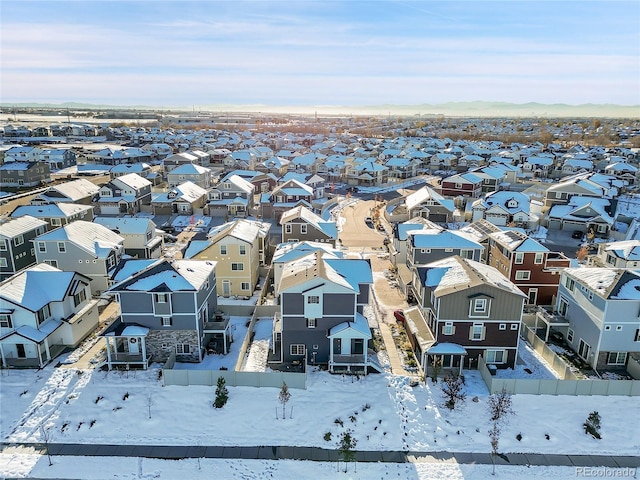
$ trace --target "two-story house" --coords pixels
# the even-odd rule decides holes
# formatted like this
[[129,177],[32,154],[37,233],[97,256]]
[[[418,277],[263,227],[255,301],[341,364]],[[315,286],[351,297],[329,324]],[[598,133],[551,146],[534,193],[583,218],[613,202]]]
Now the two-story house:
[[91,279],[91,295],[100,295],[109,288],[110,273],[118,265],[124,252],[124,239],[104,226],[91,222],[78,220],[39,236],[33,240],[37,263],[46,263],[64,271],[74,271],[83,274]]
[[[424,320],[436,342],[457,345],[466,350],[466,356],[447,353],[437,356],[443,368],[461,367],[460,362],[466,357],[464,361],[469,368],[476,368],[478,356],[482,355],[485,361],[500,368],[514,368],[517,359],[519,335],[526,296],[512,283],[497,272],[494,268],[481,263],[455,256],[451,257],[417,268],[413,286]],[[416,356],[426,368],[427,352],[417,351]]]
[[246,219],[238,219],[209,230],[207,241],[192,241],[185,251],[184,258],[196,260],[211,260],[216,262],[217,292],[224,297],[235,296],[250,297],[259,281],[260,267],[265,264],[268,235],[270,224],[265,222],[254,221]]
[[640,240],[628,240],[624,241],[604,243],[599,243],[597,253],[586,258],[588,266],[599,266],[617,268],[636,268],[640,267]]
[[548,207],[558,204],[567,204],[572,197],[579,196],[587,196],[605,198],[613,198],[617,196],[620,189],[624,186],[624,182],[611,175],[606,175],[598,173],[582,173],[563,179],[559,182],[549,186],[544,195],[544,204]]
[[38,162],[6,162],[0,166],[0,187],[7,188],[22,188],[38,186],[51,181],[49,168],[49,164]]
[[3,366],[42,367],[53,359],[65,349],[77,347],[83,339],[97,327],[99,320],[97,300],[92,300],[88,277],[72,271],[65,272],[46,264],[40,264],[31,267],[6,280],[0,284],[0,353]]
[[441,187],[442,195],[450,197],[462,196],[464,197],[479,198],[482,194],[483,178],[478,175],[469,172],[451,176],[443,179],[441,183]]
[[566,205],[554,205],[547,214],[547,218],[549,229],[565,230],[572,231],[581,231],[587,233],[587,237],[607,237],[614,223],[613,212],[613,207],[610,199],[588,196],[573,196]]
[[187,215],[191,215],[205,206],[207,198],[207,190],[206,190],[191,182],[186,182],[178,186],[172,188],[168,191],[152,198],[151,203],[154,215],[170,215],[174,214]]
[[446,199],[429,186],[425,185],[405,198],[405,207],[408,213],[409,218],[420,216],[433,222],[444,223],[452,221],[455,208],[454,201],[450,199]]
[[463,258],[480,261],[484,247],[479,243],[464,236],[460,235],[455,231],[440,229],[421,229],[417,230],[412,230],[407,232],[407,264],[410,269],[436,261],[445,258],[458,255]]
[[532,201],[529,196],[519,192],[501,191],[497,191],[473,202],[472,207],[472,220],[475,221],[483,218],[494,225],[503,226],[511,225],[525,228],[534,229],[537,223],[541,211],[542,203],[536,203],[532,209]]
[[108,367],[129,366],[147,369],[151,361],[164,362],[173,354],[178,362],[201,362],[207,348],[226,353],[230,341],[228,319],[222,321],[216,317],[217,305],[215,262],[208,261],[176,260],[171,263],[165,260],[159,260],[151,265],[147,265],[110,289],[120,306],[121,316],[108,327],[103,334],[106,343]]
[[376,365],[376,361],[368,346],[372,336],[368,322],[363,313],[364,306],[369,303],[370,289],[373,279],[369,261],[360,259],[325,259],[319,250],[287,265],[280,280],[280,309],[274,322],[272,350],[270,357],[273,366],[298,362],[328,365],[329,372],[367,372],[370,367]]
[[47,222],[47,230],[54,229],[72,222],[76,220],[92,221],[94,217],[93,206],[69,203],[51,203],[53,204],[31,205],[24,205],[16,207],[10,215],[11,218],[18,218],[27,215]]
[[209,189],[211,186],[211,178],[212,176],[211,169],[196,164],[186,163],[176,167],[167,174],[167,180],[169,188],[172,188],[181,184],[187,181],[189,181],[205,189]]
[[9,219],[8,221],[0,222],[0,279],[4,279],[37,262],[32,240],[46,231],[47,224],[42,220],[26,215],[21,217]]
[[630,357],[640,359],[640,274],[633,270],[614,268],[586,268],[566,268],[562,274],[556,304],[556,328],[562,332],[566,341],[582,360],[595,369],[625,369]]
[[97,217],[94,222],[107,228],[119,235],[124,239],[124,253],[133,257],[141,259],[159,258],[163,245],[163,237],[162,232],[157,229],[155,223],[148,217],[133,218],[129,217]]
[[208,203],[207,207],[209,215],[213,216],[242,217],[248,216],[252,210],[254,205],[254,200],[253,195],[255,187],[250,181],[235,174],[231,174],[226,176],[210,189],[208,195]]
[[551,252],[548,248],[521,232],[514,230],[508,230],[490,234],[488,259],[487,264],[493,267],[517,286],[528,297],[527,304],[550,305],[554,303],[557,293],[560,274],[562,270],[570,266],[570,259],[560,252]]
[[311,209],[314,198],[314,193],[313,188],[294,179],[290,179],[274,188],[270,194],[261,195],[260,202],[260,207],[262,218],[279,218],[286,212],[294,208],[301,206]]
[[106,184],[101,186],[99,192],[96,203],[102,215],[107,215],[127,214],[132,215],[140,211],[142,205],[149,205],[151,201],[151,182],[135,173],[132,173],[114,178]]
[[71,181],[51,186],[45,191],[35,196],[31,202],[33,204],[64,203],[74,203],[90,205],[94,198],[99,193],[99,187],[88,180],[81,179]]
[[282,242],[289,242],[310,241],[324,243],[329,243],[335,247],[338,236],[338,228],[335,221],[327,221],[304,206],[300,205],[283,213],[280,219],[282,231]]

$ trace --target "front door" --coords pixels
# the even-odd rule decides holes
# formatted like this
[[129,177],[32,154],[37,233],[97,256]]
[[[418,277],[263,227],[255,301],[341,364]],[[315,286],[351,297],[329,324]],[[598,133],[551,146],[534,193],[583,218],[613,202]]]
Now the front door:
[[528,303],[532,305],[535,305],[537,301],[538,288],[530,288],[528,294],[529,298]]
[[19,358],[26,358],[26,352],[24,344],[16,344],[17,356]]
[[335,338],[334,341],[333,349],[333,353],[336,355],[340,355],[342,352],[341,343],[341,339],[339,338]]
[[223,288],[222,296],[227,297],[230,295],[230,281],[228,280],[223,280],[222,284]]
[[589,344],[588,344],[581,339],[580,338],[578,353],[580,357],[586,361],[588,361],[588,359],[590,348]]
[[128,341],[129,349],[129,354],[134,355],[138,355],[140,352],[140,350],[138,338],[132,337],[134,338],[129,338],[129,343]]

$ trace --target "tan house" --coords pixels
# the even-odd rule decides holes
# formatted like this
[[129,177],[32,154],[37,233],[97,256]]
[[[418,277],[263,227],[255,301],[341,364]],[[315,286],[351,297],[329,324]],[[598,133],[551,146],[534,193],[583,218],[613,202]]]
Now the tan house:
[[185,252],[184,258],[196,260],[212,260],[217,262],[216,273],[218,294],[224,297],[235,296],[250,297],[259,281],[259,267],[265,264],[267,242],[270,225],[269,223],[243,219],[238,219],[214,228],[208,233],[208,241],[191,241]]

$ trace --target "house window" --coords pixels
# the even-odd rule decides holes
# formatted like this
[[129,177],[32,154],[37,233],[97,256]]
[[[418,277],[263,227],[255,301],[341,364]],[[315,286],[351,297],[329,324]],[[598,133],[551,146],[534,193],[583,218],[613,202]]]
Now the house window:
[[476,317],[480,316],[485,317],[489,315],[489,303],[488,299],[484,298],[476,298],[470,301],[470,309],[469,316]]
[[24,236],[22,235],[18,235],[20,236],[15,237],[13,243],[14,241],[14,246],[18,246],[23,244],[24,242]]
[[51,225],[54,226],[61,226],[61,219],[57,218],[51,218]]
[[506,330],[506,325],[505,323],[501,323],[500,325],[499,323],[499,330]]
[[445,248],[445,252],[448,253],[449,253],[453,252],[453,248]]
[[44,242],[37,242],[38,244],[38,252],[43,253],[47,252],[46,251],[46,243]]
[[608,365],[623,365],[626,363],[627,353],[628,352],[609,352],[607,360]]
[[57,260],[43,260],[43,263],[45,263],[52,266],[56,268],[58,267],[58,263]]
[[530,278],[530,271],[516,271],[515,279],[518,280],[529,280]]
[[611,330],[611,326],[610,325],[606,325],[604,328],[605,331],[609,331]]
[[462,250],[460,251],[460,255],[462,258],[469,259],[473,259],[473,250]]
[[634,340],[634,342],[640,342],[640,329],[637,329],[635,333]]
[[471,328],[471,332],[470,339],[471,340],[479,341],[484,340],[484,334],[485,330],[484,325],[483,323],[474,323]]
[[12,322],[11,315],[7,314],[0,314],[0,328],[12,328]]
[[511,330],[518,330],[518,324],[516,323],[512,323],[510,327]]
[[561,296],[559,302],[558,313],[563,316],[567,316],[566,315],[568,308],[568,300]]
[[285,233],[287,234],[291,234],[292,232],[292,225],[290,224],[285,224]]
[[0,239],[0,251],[7,251],[7,243],[5,239]]
[[574,280],[568,277],[565,280],[565,287],[571,291],[573,292],[575,283]]
[[172,318],[170,317],[162,317],[161,321],[161,325],[164,327],[171,326],[172,324]]
[[5,268],[8,266],[7,259],[5,258],[0,258],[0,267]]
[[232,263],[231,266],[231,270],[234,271],[243,271],[244,269],[244,264],[242,263]]
[[66,244],[63,242],[57,242],[58,252],[61,253],[65,253],[66,251]]
[[223,255],[227,255],[227,246],[225,245],[220,245],[220,254]]
[[453,335],[454,331],[455,331],[453,323],[454,322],[448,321],[444,324],[442,332],[444,336],[445,335]]
[[74,306],[76,307],[86,300],[86,293],[84,289],[79,292],[73,296],[74,300]]
[[305,345],[303,344],[291,344],[290,347],[290,355],[295,356],[301,356],[305,354]]
[[307,318],[307,328],[316,328],[316,318]]
[[300,233],[303,234],[307,234],[307,225],[305,224],[301,224],[300,227]]
[[427,254],[431,253],[431,249],[421,249],[421,253],[427,253]]
[[593,300],[593,295],[594,297],[593,291],[589,290],[588,293],[588,298],[589,300]]
[[246,255],[246,245],[239,245],[239,254],[242,255]]
[[154,294],[156,304],[157,303],[167,303],[168,301],[168,294],[162,293],[158,294]]
[[570,328],[569,327],[567,334],[567,340],[570,342],[572,342],[574,337],[574,331]]
[[228,190],[231,189],[231,184],[227,182],[223,183],[223,189],[224,189]]
[[486,350],[486,363],[491,364],[501,364],[505,362],[506,355],[504,350]]
[[241,290],[245,291],[249,291],[250,290],[250,286],[249,282],[241,282]]
[[541,264],[543,263],[544,255],[541,251],[540,253],[536,253],[535,256],[534,263],[537,264]]
[[188,344],[176,344],[176,354],[181,355],[185,355],[190,354],[190,345]]
[[47,304],[41,309],[37,312],[36,311],[36,316],[38,325],[39,325],[49,318],[51,314],[49,305]]
[[319,304],[319,296],[313,295],[307,297],[307,304]]
[[616,331],[621,331],[623,328],[623,326],[621,325],[617,325],[616,327]]
[[522,264],[524,260],[524,253],[520,252],[516,252],[515,255],[514,263],[517,264]]

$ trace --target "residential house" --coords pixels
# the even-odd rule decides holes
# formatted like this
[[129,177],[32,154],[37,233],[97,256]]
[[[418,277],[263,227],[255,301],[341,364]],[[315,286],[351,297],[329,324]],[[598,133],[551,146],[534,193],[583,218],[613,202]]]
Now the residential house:
[[70,148],[44,148],[40,149],[37,149],[36,157],[36,161],[47,163],[49,167],[50,171],[59,170],[70,167],[76,164],[76,153]]
[[327,365],[330,372],[367,373],[368,369],[376,365],[372,350],[368,349],[372,334],[367,320],[362,313],[370,299],[370,287],[373,282],[370,263],[363,259],[325,259],[319,250],[287,265],[282,273],[280,284],[280,310],[275,316],[270,364],[275,369],[284,364],[305,363]]
[[568,204],[564,205],[554,205],[549,211],[547,215],[548,227],[551,229],[575,231],[579,230],[587,234],[587,238],[600,237],[607,238],[611,229],[614,225],[612,201],[606,198],[602,198],[582,196],[575,196],[570,199]]
[[640,267],[640,240],[628,240],[622,241],[603,243],[599,243],[596,254],[588,256],[587,262],[589,266],[597,266],[613,268],[636,268]]
[[114,166],[109,169],[110,178],[112,179],[133,173],[138,175],[149,180],[150,175],[154,173],[151,167],[148,163],[144,163],[124,164],[119,164]]
[[91,279],[91,289],[92,295],[100,295],[108,289],[110,274],[122,258],[124,251],[124,238],[105,227],[96,223],[77,220],[66,225],[38,236],[33,240],[37,263],[46,263],[64,271],[73,271],[83,274]]
[[211,186],[211,169],[195,164],[188,163],[177,166],[167,174],[167,180],[169,188],[172,188],[181,184],[187,181],[189,181],[205,189],[209,189]]
[[191,182],[186,182],[176,187],[174,187],[165,193],[152,198],[151,203],[154,215],[170,215],[174,214],[185,215],[190,215],[194,214],[205,206],[207,197],[207,191]]
[[490,234],[488,259],[487,263],[507,278],[527,295],[527,304],[550,305],[554,303],[557,293],[560,274],[563,269],[570,266],[570,259],[560,252],[551,252],[548,248],[521,232],[513,230],[507,230]]
[[388,169],[388,178],[390,182],[399,182],[416,176],[418,167],[422,165],[419,160],[399,157],[393,157],[386,160],[385,165]]
[[134,258],[145,259],[159,258],[162,252],[163,242],[163,232],[157,229],[155,224],[149,217],[97,217],[94,222],[107,228],[120,236],[124,239],[124,253]]
[[548,207],[558,204],[567,204],[572,197],[576,196],[588,196],[606,198],[613,198],[617,196],[620,189],[624,186],[624,182],[615,178],[614,176],[595,173],[583,173],[568,177],[563,180],[548,187],[545,193],[544,200],[545,206]]
[[479,198],[482,193],[482,187],[484,183],[484,179],[480,176],[473,173],[469,172],[455,175],[442,179],[441,186],[442,195],[447,196],[454,197],[458,196],[475,198]]
[[361,186],[365,187],[382,186],[388,182],[388,176],[389,168],[386,166],[376,162],[366,159],[359,159],[360,161],[355,161],[346,167],[346,180],[349,185]]
[[475,200],[472,205],[472,221],[484,219],[493,224],[499,226],[516,226],[528,229],[534,230],[538,223],[542,207],[542,203],[533,201],[525,194],[517,192],[505,191],[498,191],[486,195],[486,197],[481,199]]
[[455,208],[454,201],[450,199],[446,199],[429,186],[425,185],[405,198],[405,207],[408,213],[409,218],[417,217],[421,217],[437,223],[446,223],[452,221]]
[[0,279],[4,279],[13,275],[19,271],[37,262],[33,245],[32,240],[46,231],[47,223],[42,220],[27,215],[17,218],[12,218],[6,221],[0,223]]
[[502,231],[501,228],[489,222],[484,219],[480,219],[462,227],[456,232],[460,235],[464,236],[469,239],[481,244],[484,248],[481,262],[487,263],[490,235],[492,233]]
[[314,188],[294,179],[290,179],[274,188],[270,194],[262,194],[260,200],[260,207],[262,218],[278,218],[291,209],[302,206],[312,210],[312,203],[314,199]]
[[260,276],[260,267],[265,265],[268,245],[268,236],[270,224],[246,219],[238,219],[214,228],[209,231],[207,241],[192,241],[185,252],[184,258],[196,260],[211,260],[216,262],[217,292],[224,297],[235,296],[250,297],[258,284]]
[[407,232],[407,264],[410,269],[452,256],[458,255],[463,258],[480,261],[484,247],[479,243],[459,234],[455,231],[438,228],[436,229],[426,229],[412,230]]
[[35,196],[30,203],[34,204],[65,203],[76,203],[86,205],[90,205],[96,195],[99,191],[99,187],[88,180],[80,179],[50,186],[46,191]]
[[255,164],[255,171],[265,173],[270,173],[280,177],[286,174],[289,166],[291,162],[287,159],[275,156],[273,156],[268,159],[264,161]]
[[435,342],[462,347],[462,355],[458,353],[459,349],[446,351],[438,355],[432,355],[424,351],[415,351],[416,356],[426,368],[428,360],[424,357],[430,356],[432,364],[436,359],[442,368],[465,367],[476,368],[478,356],[482,355],[486,362],[500,368],[514,368],[518,355],[519,336],[526,297],[516,286],[497,272],[495,268],[470,260],[454,256],[416,268],[413,286],[424,320]]
[[[640,361],[640,274],[634,270],[616,268],[582,267],[565,269],[562,274],[553,319],[556,329],[562,333],[567,343],[587,365],[599,371],[606,370],[625,370],[631,357]],[[544,321],[548,314],[539,314],[539,318]]]
[[300,205],[283,213],[280,219],[280,223],[282,228],[282,242],[291,242],[310,241],[324,243],[328,243],[335,247],[338,239],[338,228],[335,221],[327,221],[304,206]]
[[132,215],[141,211],[141,207],[151,204],[151,182],[135,173],[131,173],[126,175],[116,177],[100,187],[98,195],[96,199],[96,204],[102,215],[108,215],[127,214]]
[[74,348],[99,325],[98,300],[92,300],[88,277],[73,271],[66,272],[45,264],[39,264],[31,267],[0,283],[0,353],[2,366],[19,367],[36,367],[41,368],[67,348]]
[[525,159],[522,166],[523,173],[530,173],[533,177],[542,178],[546,178],[553,169],[554,165],[554,158],[546,156],[530,156]]
[[93,206],[69,203],[51,203],[53,204],[31,205],[24,205],[16,207],[10,215],[11,218],[18,218],[27,215],[47,222],[47,230],[51,230],[77,220],[93,221],[94,215]]
[[424,230],[430,230],[434,231],[443,230],[444,228],[422,217],[418,216],[401,223],[395,223],[393,226],[393,257],[392,262],[397,266],[407,264],[407,242],[409,237],[408,233],[411,231]]
[[45,163],[35,162],[6,162],[0,166],[0,187],[5,188],[22,188],[39,186],[43,184],[51,181],[50,174],[49,165]]
[[102,335],[106,343],[108,368],[129,367],[147,368],[151,362],[164,362],[174,355],[177,362],[201,362],[207,351],[227,353],[230,340],[229,321],[217,315],[216,264],[210,261],[176,260],[171,263],[166,260],[159,260],[149,265],[140,264],[142,268],[123,281],[114,285],[108,292],[115,295],[121,310],[121,316],[108,327]]
[[255,187],[251,182],[235,174],[229,174],[222,179],[208,191],[208,214],[212,216],[225,216],[231,218],[248,216],[252,210],[254,205],[254,200],[253,195]]

